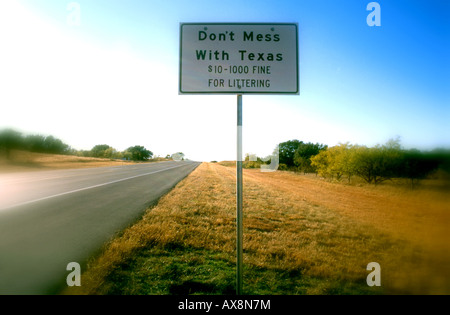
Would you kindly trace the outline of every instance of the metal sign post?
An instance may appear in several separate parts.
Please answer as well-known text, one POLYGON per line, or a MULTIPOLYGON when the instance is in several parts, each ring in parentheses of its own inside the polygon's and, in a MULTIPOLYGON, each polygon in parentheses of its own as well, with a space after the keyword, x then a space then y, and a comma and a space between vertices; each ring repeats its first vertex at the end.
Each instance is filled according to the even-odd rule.
POLYGON ((242 95, 237 95, 237 158, 236 162, 237 176, 236 186, 237 202, 237 257, 236 292, 237 296, 242 294, 243 275, 243 191, 242 150, 242 95))

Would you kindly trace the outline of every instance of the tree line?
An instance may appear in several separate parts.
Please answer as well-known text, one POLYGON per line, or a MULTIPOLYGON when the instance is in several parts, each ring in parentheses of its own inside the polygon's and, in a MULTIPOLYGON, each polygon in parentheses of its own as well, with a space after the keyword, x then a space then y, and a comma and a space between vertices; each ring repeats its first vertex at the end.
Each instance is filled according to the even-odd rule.
POLYGON ((22 133, 12 129, 5 129, 0 131, 0 152, 3 152, 7 159, 10 159, 11 150, 20 150, 39 153, 71 155, 90 157, 116 159, 121 159, 137 161, 143 161, 151 159, 153 156, 153 152, 140 145, 132 146, 123 151, 119 151, 108 145, 104 144, 94 146, 91 150, 76 150, 61 140, 52 136, 45 136, 37 134, 29 135, 23 135, 22 133))
POLYGON ((436 149, 429 151, 422 151, 415 149, 402 149, 399 139, 391 139, 387 143, 369 147, 362 145, 355 145, 348 143, 344 143, 331 147, 323 144, 291 140, 278 144, 279 170, 289 170, 306 173, 314 173, 323 177, 340 181, 346 179, 349 183, 353 177, 358 177, 371 184, 377 184, 395 178, 405 178, 410 180, 412 185, 421 179, 427 178, 432 174, 440 171, 448 177, 450 176, 450 149, 436 149))
POLYGON ((4 152, 4 153, 9 160, 10 154, 12 150, 21 150, 40 153, 59 154, 69 154, 72 150, 70 146, 66 144, 62 141, 52 136, 34 135, 29 135, 25 136, 21 133, 15 130, 11 129, 5 129, 0 131, 0 150, 4 152))
POLYGON ((95 145, 91 150, 87 150, 77 151, 75 155, 87 157, 103 158, 116 159, 130 160, 135 161, 145 161, 153 158, 153 152, 140 145, 132 146, 123 151, 119 151, 112 147, 106 144, 99 145, 95 145))

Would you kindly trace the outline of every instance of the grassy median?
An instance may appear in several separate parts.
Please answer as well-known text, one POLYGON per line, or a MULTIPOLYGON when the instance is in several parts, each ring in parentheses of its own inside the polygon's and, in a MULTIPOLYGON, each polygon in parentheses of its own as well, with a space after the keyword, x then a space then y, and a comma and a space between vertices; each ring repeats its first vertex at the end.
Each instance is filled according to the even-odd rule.
MULTIPOLYGON (((448 192, 426 186, 413 192, 405 188, 386 185, 377 187, 326 182, 317 177, 284 172, 264 173, 254 170, 244 170, 244 294, 450 294, 448 225, 450 221, 448 192), (371 262, 378 262, 381 267, 381 287, 369 287, 366 282, 367 266, 371 262)), ((235 168, 213 163, 203 163, 152 208, 148 210, 141 221, 124 231, 121 236, 106 245, 101 255, 91 260, 81 279, 81 287, 68 288, 63 294, 235 294, 235 246, 236 242, 235 205, 235 168)))

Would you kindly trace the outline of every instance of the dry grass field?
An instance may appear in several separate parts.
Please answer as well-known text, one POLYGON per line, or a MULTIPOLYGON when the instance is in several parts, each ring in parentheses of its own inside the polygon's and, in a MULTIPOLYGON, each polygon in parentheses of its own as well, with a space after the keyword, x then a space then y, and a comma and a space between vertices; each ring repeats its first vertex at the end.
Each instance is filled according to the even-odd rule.
POLYGON ((133 162, 98 158, 84 157, 65 155, 48 154, 28 152, 24 151, 15 150, 11 152, 10 160, 7 160, 4 156, 0 156, 0 173, 24 171, 47 170, 77 168, 99 167, 120 165, 133 164, 133 162))
MULTIPOLYGON (((333 183, 322 180, 318 177, 284 172, 265 173, 246 169, 244 175, 244 294, 450 294, 450 199, 448 191, 427 185, 414 189, 390 184, 376 186, 333 183), (378 262, 381 267, 381 287, 369 287, 366 282, 367 266, 371 262, 378 262)), ((63 294, 233 294, 235 282, 235 168, 213 163, 203 163, 144 215, 143 219, 106 245, 101 254, 90 261, 81 279, 82 286, 67 289, 63 294)))

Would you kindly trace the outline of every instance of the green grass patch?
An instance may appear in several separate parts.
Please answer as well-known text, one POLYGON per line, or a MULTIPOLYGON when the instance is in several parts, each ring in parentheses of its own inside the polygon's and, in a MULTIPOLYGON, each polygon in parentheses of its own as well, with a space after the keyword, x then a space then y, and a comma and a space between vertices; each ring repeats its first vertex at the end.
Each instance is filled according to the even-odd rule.
MULTIPOLYGON (((159 247, 140 249, 114 268, 106 278, 98 293, 108 295, 233 295, 236 291, 236 269, 235 258, 226 253, 201 249, 177 247, 163 248, 159 247)), ((304 274, 302 270, 288 270, 272 268, 263 268, 247 264, 244 268, 244 284, 243 293, 249 295, 297 295, 308 294, 313 290, 318 294, 359 295, 364 294, 383 294, 382 288, 369 288, 364 281, 349 282, 336 279, 327 279, 320 277, 314 277, 304 274)))
POLYGON ((116 267, 107 277, 103 289, 107 288, 106 292, 101 292, 105 294, 148 295, 187 294, 234 294, 234 286, 235 272, 233 264, 224 253, 188 248, 163 248, 156 247, 148 249, 141 249, 116 267))

